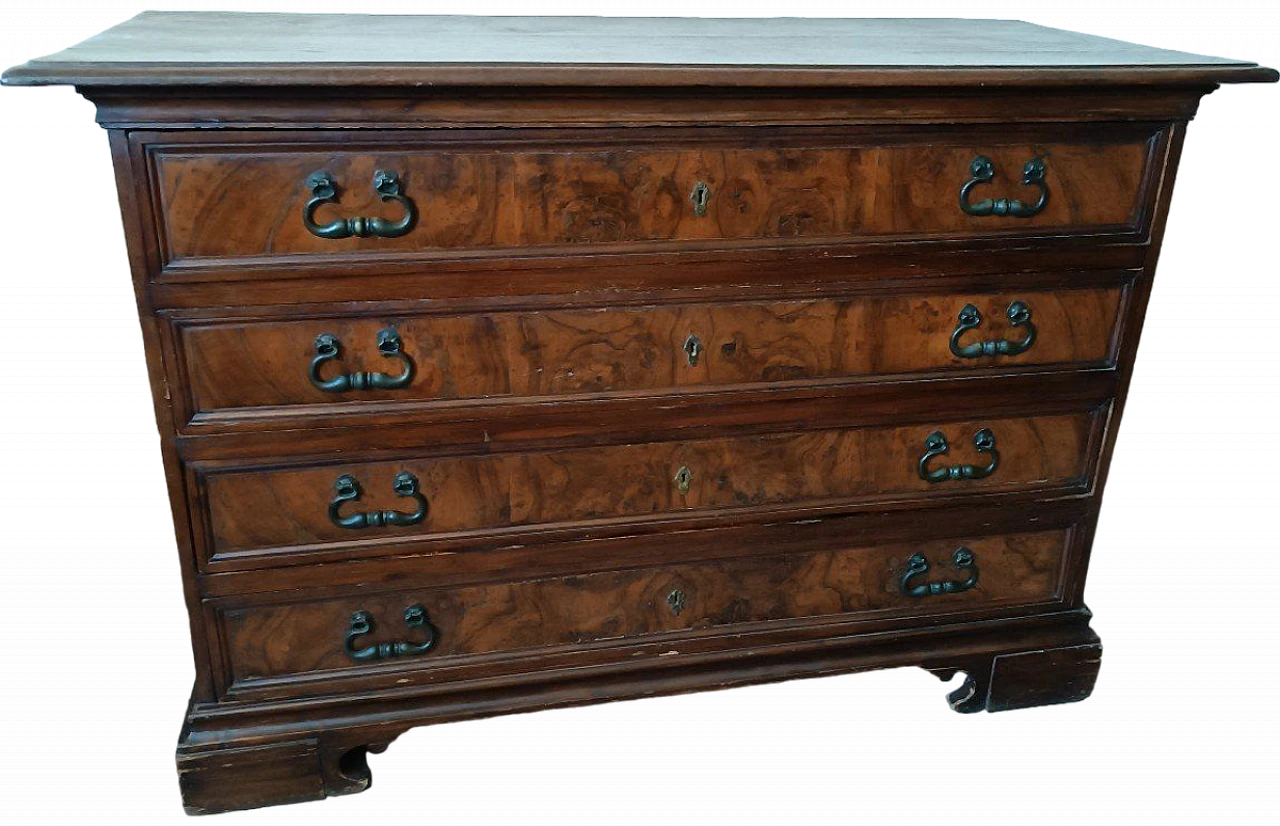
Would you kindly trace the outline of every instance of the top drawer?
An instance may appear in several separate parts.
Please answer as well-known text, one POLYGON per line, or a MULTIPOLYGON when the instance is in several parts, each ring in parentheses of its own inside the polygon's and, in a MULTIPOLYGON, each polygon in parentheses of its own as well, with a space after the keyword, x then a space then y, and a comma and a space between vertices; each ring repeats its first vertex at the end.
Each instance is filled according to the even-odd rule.
POLYGON ((169 265, 299 263, 322 257, 351 260, 389 254, 425 259, 566 254, 577 252, 654 252, 673 249, 830 244, 894 237, 972 238, 1013 234, 1133 233, 1142 231, 1156 134, 1150 127, 1057 127, 1051 135, 1022 132, 1010 127, 867 135, 808 130, 709 133, 675 129, 633 130, 615 139, 532 130, 504 133, 415 133, 246 135, 241 143, 208 144, 199 134, 150 145, 163 259, 169 265))

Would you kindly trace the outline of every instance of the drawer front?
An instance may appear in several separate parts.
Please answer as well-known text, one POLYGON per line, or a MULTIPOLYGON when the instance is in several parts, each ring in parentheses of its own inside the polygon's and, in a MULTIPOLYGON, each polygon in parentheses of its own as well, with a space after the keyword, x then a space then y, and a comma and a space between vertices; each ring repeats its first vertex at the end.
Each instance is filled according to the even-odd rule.
POLYGON ((157 145, 151 150, 166 262, 395 253, 456 254, 560 251, 583 245, 648 246, 690 243, 807 241, 831 243, 886 236, 990 236, 1011 233, 1138 231, 1155 136, 1150 129, 1099 130, 1061 127, 1043 142, 1017 136, 1017 128, 854 139, 837 134, 773 133, 765 146, 740 133, 721 139, 699 139, 687 131, 662 131, 642 143, 633 130, 618 143, 549 141, 536 132, 489 140, 376 134, 336 145, 307 139, 239 145, 157 145))
POLYGON ((358 402, 415 403, 569 396, 598 393, 660 393, 678 390, 928 372, 1045 365, 1080 367, 1109 363, 1116 343, 1124 286, 1049 291, 1012 291, 994 294, 945 294, 792 301, 670 305, 624 309, 595 308, 457 315, 393 315, 377 318, 324 317, 295 321, 175 321, 189 389, 188 407, 193 418, 261 408, 285 415, 306 407, 358 402))
POLYGON ((1058 598, 1069 529, 1052 531, 846 548, 829 551, 726 560, 437 589, 431 588, 276 605, 225 608, 218 611, 230 686, 241 689, 291 676, 313 678, 325 692, 324 679, 340 672, 391 661, 410 669, 435 670, 423 680, 450 680, 450 667, 512 652, 543 653, 554 648, 602 643, 623 646, 656 636, 733 627, 734 634, 748 632, 751 624, 791 620, 840 620, 945 614, 1053 601, 1058 598))
POLYGON ((851 504, 971 492, 1080 487, 1088 476, 1099 411, 894 427, 875 427, 642 444, 576 448, 553 451, 339 464, 264 470, 208 469, 197 474, 207 514, 210 555, 216 560, 247 554, 305 552, 317 545, 348 543, 354 555, 365 542, 373 548, 388 543, 547 528, 583 528, 611 521, 636 522, 726 511, 851 504))

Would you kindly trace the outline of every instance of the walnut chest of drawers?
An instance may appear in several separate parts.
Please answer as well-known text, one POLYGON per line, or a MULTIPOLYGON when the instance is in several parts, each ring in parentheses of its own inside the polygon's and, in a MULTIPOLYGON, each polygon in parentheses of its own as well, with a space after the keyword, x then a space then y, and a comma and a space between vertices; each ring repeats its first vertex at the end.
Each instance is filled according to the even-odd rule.
POLYGON ((1249 63, 1151 49, 1012 22, 430 18, 147 13, 65 52, 8 71, 7 85, 72 83, 94 102, 111 142, 183 570, 197 676, 177 755, 187 810, 207 813, 360 791, 370 783, 366 757, 412 726, 535 709, 911 664, 969 679, 949 700, 961 712, 1077 701, 1091 693, 1102 653, 1082 598, 1091 541, 1147 302, 1184 132, 1201 96, 1222 82, 1275 81, 1276 73, 1249 63))

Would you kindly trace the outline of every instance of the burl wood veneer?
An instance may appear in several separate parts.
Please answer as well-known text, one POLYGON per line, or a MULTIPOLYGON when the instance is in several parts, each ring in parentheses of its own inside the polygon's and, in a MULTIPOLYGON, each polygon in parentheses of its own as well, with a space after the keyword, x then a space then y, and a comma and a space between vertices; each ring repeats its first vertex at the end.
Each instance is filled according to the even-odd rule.
POLYGON ((1082 598, 1088 557, 1186 129, 1200 97, 1222 83, 1276 81, 1274 70, 1004 21, 524 19, 146 13, 76 47, 5 72, 6 85, 73 84, 94 103, 110 136, 190 611, 196 680, 177 755, 183 800, 192 814, 308 800, 368 787, 366 757, 412 726, 543 708, 896 666, 969 677, 950 700, 962 712, 1078 701, 1091 693, 1102 653, 1082 598))

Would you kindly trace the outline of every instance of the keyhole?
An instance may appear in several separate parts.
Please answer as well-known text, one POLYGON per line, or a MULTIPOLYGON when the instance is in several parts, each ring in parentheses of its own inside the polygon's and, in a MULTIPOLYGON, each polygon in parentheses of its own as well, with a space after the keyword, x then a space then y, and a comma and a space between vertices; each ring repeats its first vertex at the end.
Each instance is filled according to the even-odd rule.
POLYGON ((688 366, 697 366, 703 347, 702 343, 696 334, 691 334, 684 343, 683 349, 687 356, 688 366))
POLYGON ((681 494, 687 494, 690 489, 692 478, 692 471, 686 466, 681 466, 678 470, 674 478, 678 489, 681 494))
POLYGON ((685 607, 685 595, 683 591, 679 589, 675 589, 667 596, 667 604, 674 615, 679 616, 685 607))
POLYGON ((707 215, 707 208, 711 193, 710 187, 705 183, 700 181, 695 184, 690 196, 690 199, 694 206, 694 215, 701 217, 707 215))

